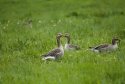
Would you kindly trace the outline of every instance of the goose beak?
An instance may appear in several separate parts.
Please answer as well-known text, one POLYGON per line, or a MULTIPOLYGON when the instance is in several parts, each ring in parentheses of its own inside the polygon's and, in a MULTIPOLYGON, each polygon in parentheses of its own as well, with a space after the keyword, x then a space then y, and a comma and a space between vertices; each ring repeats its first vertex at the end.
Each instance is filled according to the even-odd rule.
POLYGON ((64 35, 64 37, 68 37, 70 36, 64 35))

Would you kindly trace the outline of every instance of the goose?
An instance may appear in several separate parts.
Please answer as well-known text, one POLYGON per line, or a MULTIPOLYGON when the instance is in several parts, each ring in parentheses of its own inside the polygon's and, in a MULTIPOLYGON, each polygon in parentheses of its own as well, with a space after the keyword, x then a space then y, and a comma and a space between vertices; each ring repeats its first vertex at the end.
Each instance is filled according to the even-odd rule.
POLYGON ((115 38, 114 39, 113 37, 112 42, 111 44, 102 44, 98 46, 94 47, 89 47, 90 49, 91 50, 95 52, 108 52, 116 50, 118 47, 118 43, 121 41, 119 39, 115 38))
POLYGON ((80 47, 76 45, 70 44, 70 34, 69 33, 65 33, 64 37, 68 38, 67 39, 67 41, 65 45, 65 50, 79 50, 80 48, 80 47))
POLYGON ((43 57, 42 60, 52 59, 53 60, 57 59, 63 56, 64 54, 63 45, 62 47, 60 39, 63 35, 60 33, 58 33, 56 37, 58 47, 43 55, 41 56, 43 57))

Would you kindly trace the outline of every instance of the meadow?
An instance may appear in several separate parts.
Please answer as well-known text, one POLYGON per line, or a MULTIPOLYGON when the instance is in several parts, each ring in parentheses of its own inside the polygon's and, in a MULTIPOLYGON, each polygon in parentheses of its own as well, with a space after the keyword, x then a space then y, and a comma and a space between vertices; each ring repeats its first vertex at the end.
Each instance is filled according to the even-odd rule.
MULTIPOLYGON (((0 0, 0 84, 125 84, 125 4, 125 0, 0 0), (71 43, 79 45, 82 49, 78 51, 69 52, 65 52, 64 57, 59 60, 55 61, 41 61, 41 55, 56 47, 56 34, 59 32, 66 33, 66 32, 70 33, 71 37, 71 43), (118 50, 114 52, 108 53, 95 53, 87 50, 89 46, 93 46, 102 43, 111 43, 111 39, 114 37, 117 37, 121 39, 118 50)), ((63 37, 62 42, 63 46, 66 41, 63 37)))

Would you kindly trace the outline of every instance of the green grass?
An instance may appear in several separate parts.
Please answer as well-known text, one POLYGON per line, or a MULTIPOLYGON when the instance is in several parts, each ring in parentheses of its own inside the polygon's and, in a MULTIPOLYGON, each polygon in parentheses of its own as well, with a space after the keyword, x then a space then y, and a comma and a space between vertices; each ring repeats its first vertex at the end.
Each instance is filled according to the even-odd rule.
MULTIPOLYGON (((0 84, 125 84, 125 37, 125 11, 124 0, 65 0, 0 0, 0 84), (67 32, 71 34, 71 40, 73 44, 79 44, 82 49, 78 51, 74 52, 65 52, 64 57, 57 61, 49 61, 45 62, 40 59, 40 55, 43 54, 56 47, 56 41, 55 37, 58 32, 62 32, 63 33, 67 32), (96 45, 102 43, 110 43, 113 36, 120 37, 121 41, 119 48, 116 52, 108 53, 97 54, 86 50, 90 46, 96 45), (26 23, 28 20, 32 20, 32 27, 26 23)), ((63 46, 66 40, 62 38, 63 46)))

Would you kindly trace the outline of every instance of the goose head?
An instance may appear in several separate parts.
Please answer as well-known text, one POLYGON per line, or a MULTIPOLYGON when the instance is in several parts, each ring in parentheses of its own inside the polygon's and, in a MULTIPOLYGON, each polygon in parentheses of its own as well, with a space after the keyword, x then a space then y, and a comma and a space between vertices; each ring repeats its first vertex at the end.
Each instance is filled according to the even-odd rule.
POLYGON ((65 33, 64 37, 69 38, 70 38, 70 34, 69 33, 65 33))
POLYGON ((58 39, 59 39, 64 36, 63 35, 62 33, 58 33, 56 37, 58 39))
POLYGON ((120 39, 117 38, 113 38, 112 41, 112 45, 116 45, 114 44, 120 43, 120 39))
POLYGON ((68 38, 67 39, 67 43, 70 44, 70 34, 69 33, 65 33, 64 37, 68 38))

